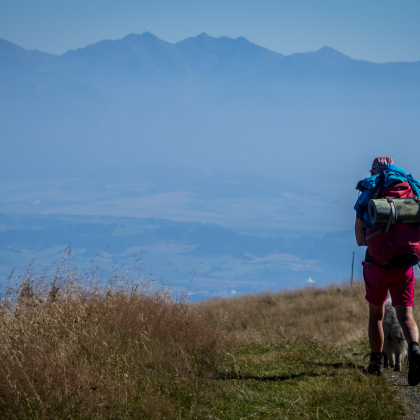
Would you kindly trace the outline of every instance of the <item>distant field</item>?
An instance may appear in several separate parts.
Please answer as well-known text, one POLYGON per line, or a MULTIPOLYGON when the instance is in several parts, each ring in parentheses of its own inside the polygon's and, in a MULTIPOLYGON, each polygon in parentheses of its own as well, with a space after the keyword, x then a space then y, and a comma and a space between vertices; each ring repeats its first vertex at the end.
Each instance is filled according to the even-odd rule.
POLYGON ((116 271, 113 279, 105 287, 96 276, 84 278, 60 265, 54 273, 32 274, 4 300, 0 320, 0 372, 3 379, 0 385, 0 417, 7 419, 135 419, 245 419, 249 418, 264 419, 398 419, 405 413, 392 388, 383 378, 369 377, 361 373, 363 355, 368 351, 366 327, 367 307, 362 283, 334 285, 321 289, 307 288, 291 292, 248 295, 226 299, 215 299, 197 304, 190 304, 183 300, 174 301, 165 290, 152 291, 143 280, 116 271))
MULTIPOLYGON (((140 256, 144 275, 179 292, 190 292, 192 301, 199 301, 212 296, 228 297, 237 294, 263 291, 268 289, 279 290, 307 285, 309 277, 321 286, 333 280, 350 277, 352 253, 356 249, 353 231, 338 232, 334 234, 272 229, 237 229, 196 222, 179 222, 152 218, 106 217, 59 215, 54 216, 11 214, 0 213, 0 286, 2 286, 14 267, 14 276, 24 275, 26 266, 30 263, 37 272, 47 268, 65 254, 64 250, 70 245, 72 252, 67 264, 89 271, 94 263, 102 268, 101 277, 105 280, 116 267, 129 267, 140 256)), ((356 253, 355 276, 361 276, 361 259, 364 251, 360 248, 356 253)))

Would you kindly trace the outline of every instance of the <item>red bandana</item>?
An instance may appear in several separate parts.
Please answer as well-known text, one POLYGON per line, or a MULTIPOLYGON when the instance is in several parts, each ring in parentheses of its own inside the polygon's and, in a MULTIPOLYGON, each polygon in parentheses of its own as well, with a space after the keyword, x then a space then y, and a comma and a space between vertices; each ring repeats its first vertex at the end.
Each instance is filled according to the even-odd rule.
POLYGON ((382 172, 386 169, 387 169, 388 164, 394 164, 393 159, 389 157, 383 156, 381 157, 379 157, 375 158, 373 162, 371 171, 377 172, 378 173, 382 172))

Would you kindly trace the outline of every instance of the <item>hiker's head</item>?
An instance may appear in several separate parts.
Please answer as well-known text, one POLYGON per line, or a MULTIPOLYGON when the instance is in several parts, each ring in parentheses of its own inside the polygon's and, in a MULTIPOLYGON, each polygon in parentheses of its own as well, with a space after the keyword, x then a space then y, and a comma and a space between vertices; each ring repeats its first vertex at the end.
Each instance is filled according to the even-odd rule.
POLYGON ((384 156, 375 158, 372 164, 372 167, 370 171, 371 175, 376 175, 381 173, 386 169, 387 169, 388 164, 394 164, 393 159, 389 157, 384 156))

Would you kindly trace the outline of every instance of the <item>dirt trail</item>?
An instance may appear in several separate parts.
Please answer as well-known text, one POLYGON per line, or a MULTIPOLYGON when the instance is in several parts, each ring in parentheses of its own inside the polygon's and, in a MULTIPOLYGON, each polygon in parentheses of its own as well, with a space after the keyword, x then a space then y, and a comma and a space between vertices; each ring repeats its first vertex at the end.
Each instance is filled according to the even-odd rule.
POLYGON ((395 372, 393 371, 385 373, 385 378, 389 381, 396 387, 403 405, 406 407, 407 415, 402 419, 407 420, 416 420, 420 419, 420 387, 412 387, 408 385, 407 380, 407 369, 400 372, 395 372))

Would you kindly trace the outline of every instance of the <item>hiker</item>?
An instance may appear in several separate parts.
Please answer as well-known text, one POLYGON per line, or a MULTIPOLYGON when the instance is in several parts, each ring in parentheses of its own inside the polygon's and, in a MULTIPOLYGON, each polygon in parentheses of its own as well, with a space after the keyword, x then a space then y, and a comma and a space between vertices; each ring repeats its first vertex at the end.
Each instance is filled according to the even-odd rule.
POLYGON ((400 325, 409 346, 408 355, 409 366, 408 383, 412 386, 420 383, 420 362, 419 333, 416 323, 413 318, 413 309, 414 285, 415 279, 413 267, 419 262, 420 252, 420 231, 418 225, 396 224, 391 224, 391 213, 386 228, 373 225, 369 216, 368 207, 370 199, 386 198, 392 209, 392 198, 411 198, 420 197, 420 184, 402 169, 394 165, 392 158, 388 157, 376 157, 373 162, 370 172, 371 176, 359 182, 356 188, 360 191, 359 196, 354 208, 356 210, 355 235, 358 246, 368 246, 363 264, 363 274, 366 291, 366 299, 369 303, 369 319, 368 332, 371 350, 370 357, 370 364, 364 368, 364 372, 381 376, 384 368, 384 357, 383 353, 384 337, 382 322, 384 317, 385 305, 389 291, 397 316, 400 325), (409 230, 410 240, 403 243, 401 239, 397 241, 399 229, 409 230), (393 235, 391 241, 389 235, 393 235))

